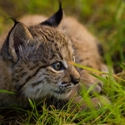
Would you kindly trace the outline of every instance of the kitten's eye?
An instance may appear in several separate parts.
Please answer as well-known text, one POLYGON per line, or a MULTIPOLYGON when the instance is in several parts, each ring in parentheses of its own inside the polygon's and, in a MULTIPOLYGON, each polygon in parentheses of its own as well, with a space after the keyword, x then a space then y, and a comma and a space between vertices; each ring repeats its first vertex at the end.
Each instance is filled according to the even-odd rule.
POLYGON ((60 62, 55 63, 53 64, 53 68, 58 71, 59 70, 65 69, 64 68, 64 67, 62 63, 60 62))

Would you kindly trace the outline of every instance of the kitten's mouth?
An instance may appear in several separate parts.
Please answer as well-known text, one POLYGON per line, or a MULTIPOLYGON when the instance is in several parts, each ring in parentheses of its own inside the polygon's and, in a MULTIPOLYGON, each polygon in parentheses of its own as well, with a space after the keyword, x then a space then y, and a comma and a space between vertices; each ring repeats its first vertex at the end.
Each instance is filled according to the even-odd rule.
POLYGON ((62 90, 58 91, 59 90, 54 90, 52 91, 58 94, 63 94, 68 93, 72 90, 70 89, 66 90, 62 90))

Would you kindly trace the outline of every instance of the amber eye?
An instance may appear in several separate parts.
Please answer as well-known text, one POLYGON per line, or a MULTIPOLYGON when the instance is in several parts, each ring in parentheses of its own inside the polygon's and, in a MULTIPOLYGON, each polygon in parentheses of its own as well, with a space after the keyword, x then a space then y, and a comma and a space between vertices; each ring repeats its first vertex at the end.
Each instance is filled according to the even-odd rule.
POLYGON ((60 62, 55 63, 53 64, 53 68, 58 71, 64 69, 64 67, 62 63, 60 62))

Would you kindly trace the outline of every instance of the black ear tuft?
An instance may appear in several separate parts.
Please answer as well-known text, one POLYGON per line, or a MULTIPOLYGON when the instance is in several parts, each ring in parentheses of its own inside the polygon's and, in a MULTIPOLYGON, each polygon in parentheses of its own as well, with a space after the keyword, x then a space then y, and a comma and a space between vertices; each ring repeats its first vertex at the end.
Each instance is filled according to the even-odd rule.
POLYGON ((59 25, 63 17, 63 11, 60 0, 59 2, 59 10, 47 20, 41 23, 41 25, 46 25, 56 27, 59 25))
POLYGON ((14 22, 14 26, 18 23, 19 23, 17 20, 11 17, 8 18, 10 19, 14 22))

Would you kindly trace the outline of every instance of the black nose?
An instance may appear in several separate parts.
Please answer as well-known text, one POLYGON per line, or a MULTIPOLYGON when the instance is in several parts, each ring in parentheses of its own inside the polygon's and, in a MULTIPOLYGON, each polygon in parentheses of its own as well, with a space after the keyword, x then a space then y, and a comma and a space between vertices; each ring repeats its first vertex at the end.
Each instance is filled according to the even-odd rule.
POLYGON ((71 75, 71 82, 75 84, 74 85, 78 84, 80 81, 80 77, 78 78, 73 78, 71 75))

